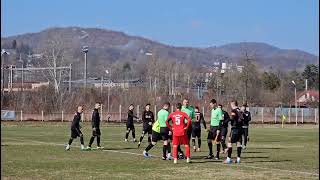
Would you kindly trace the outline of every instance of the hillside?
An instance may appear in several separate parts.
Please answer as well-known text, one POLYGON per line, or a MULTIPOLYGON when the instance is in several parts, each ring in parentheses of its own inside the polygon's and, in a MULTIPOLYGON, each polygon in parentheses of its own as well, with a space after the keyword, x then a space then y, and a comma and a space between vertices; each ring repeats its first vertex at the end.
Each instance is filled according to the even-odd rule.
POLYGON ((85 45, 89 46, 89 53, 90 59, 95 59, 88 62, 93 69, 95 65, 106 65, 113 62, 120 61, 138 61, 144 58, 148 58, 144 54, 151 51, 160 59, 167 59, 174 60, 201 65, 211 65, 216 61, 238 62, 243 56, 244 50, 255 54, 256 61, 260 68, 267 69, 271 68, 284 70, 301 69, 307 64, 318 64, 318 57, 309 53, 303 51, 297 50, 280 49, 276 47, 263 43, 251 42, 244 42, 228 44, 222 46, 203 48, 181 47, 176 47, 149 40, 141 37, 127 35, 122 32, 93 28, 66 27, 68 28, 50 28, 37 33, 30 33, 14 36, 1 38, 1 48, 7 48, 11 46, 13 39, 19 43, 28 44, 34 51, 39 53, 41 48, 45 46, 48 39, 59 37, 63 42, 63 48, 71 54, 70 62, 74 63, 80 61, 82 57, 81 47, 85 45))

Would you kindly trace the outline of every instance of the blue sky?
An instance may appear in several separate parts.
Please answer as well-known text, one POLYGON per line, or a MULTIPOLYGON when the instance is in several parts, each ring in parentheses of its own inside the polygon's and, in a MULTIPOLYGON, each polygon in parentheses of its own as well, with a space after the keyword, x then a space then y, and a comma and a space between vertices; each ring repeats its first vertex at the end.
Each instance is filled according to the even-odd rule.
POLYGON ((1 37, 33 32, 38 32, 46 28, 54 26, 64 27, 68 26, 95 27, 121 31, 131 35, 137 35, 170 45, 199 47, 218 46, 228 43, 245 41, 250 42, 264 42, 285 49, 300 49, 318 55, 319 47, 319 4, 317 0, 206 0, 199 1, 185 0, 161 0, 157 1, 145 0, 86 0, 56 0, 52 1, 42 0, 1 0, 1 37))

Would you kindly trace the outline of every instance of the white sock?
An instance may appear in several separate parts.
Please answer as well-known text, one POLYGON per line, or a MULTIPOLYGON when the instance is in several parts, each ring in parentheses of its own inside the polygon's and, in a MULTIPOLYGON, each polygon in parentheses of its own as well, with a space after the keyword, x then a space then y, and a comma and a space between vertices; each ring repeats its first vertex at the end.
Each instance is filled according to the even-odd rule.
POLYGON ((231 160, 228 156, 227 159, 227 161, 230 161, 231 160))

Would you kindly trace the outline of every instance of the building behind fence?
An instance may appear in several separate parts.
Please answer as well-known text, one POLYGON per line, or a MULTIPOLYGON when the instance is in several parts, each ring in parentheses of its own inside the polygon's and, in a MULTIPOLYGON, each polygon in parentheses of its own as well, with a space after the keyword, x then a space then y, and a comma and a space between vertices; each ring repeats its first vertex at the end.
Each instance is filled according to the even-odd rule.
MULTIPOLYGON (((262 107, 250 107, 249 110, 251 113, 252 119, 252 123, 281 123, 283 115, 286 119, 284 123, 293 123, 297 124, 310 123, 318 124, 319 116, 319 112, 318 108, 284 108, 262 107)), ((49 113, 42 111, 35 113, 31 113, 20 111, 1 110, 1 120, 28 121, 58 121, 65 122, 72 121, 74 113, 66 113, 62 111, 55 113, 49 113)), ((127 118, 127 108, 120 105, 119 106, 117 111, 107 112, 103 106, 100 112, 101 118, 102 121, 111 122, 125 122, 127 118)), ((202 107, 201 110, 204 114, 205 119, 207 123, 210 121, 210 109, 206 107, 202 107)), ((84 111, 82 118, 83 122, 87 121, 91 121, 92 111, 84 111)), ((143 110, 138 104, 135 108, 135 111, 138 117, 141 117, 143 110)), ((158 112, 160 109, 156 106, 152 107, 153 112, 158 112)), ((175 107, 171 106, 171 111, 173 111, 175 107)), ((155 119, 157 114, 155 113, 155 119)))

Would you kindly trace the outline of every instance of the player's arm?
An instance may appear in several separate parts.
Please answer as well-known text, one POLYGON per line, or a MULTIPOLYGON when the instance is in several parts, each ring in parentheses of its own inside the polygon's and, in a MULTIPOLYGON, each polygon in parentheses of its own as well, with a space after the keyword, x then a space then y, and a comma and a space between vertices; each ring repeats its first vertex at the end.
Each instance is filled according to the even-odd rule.
POLYGON ((172 128, 169 122, 173 120, 172 119, 171 115, 169 115, 166 121, 166 123, 167 127, 171 130, 169 131, 172 131, 172 128))
POLYGON ((136 116, 133 114, 134 113, 130 111, 128 112, 129 116, 130 116, 134 118, 138 119, 140 118, 136 116))
POLYGON ((185 129, 189 129, 189 128, 191 125, 191 120, 189 116, 187 114, 185 117, 187 120, 187 127, 186 125, 185 129))
POLYGON ((251 121, 251 114, 252 113, 248 112, 248 121, 251 121))
POLYGON ((93 110, 92 117, 92 127, 94 131, 96 128, 96 126, 97 122, 96 124, 97 118, 97 113, 94 111, 93 110))

